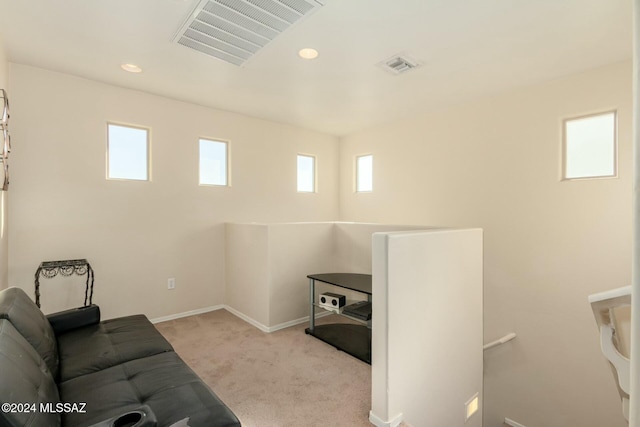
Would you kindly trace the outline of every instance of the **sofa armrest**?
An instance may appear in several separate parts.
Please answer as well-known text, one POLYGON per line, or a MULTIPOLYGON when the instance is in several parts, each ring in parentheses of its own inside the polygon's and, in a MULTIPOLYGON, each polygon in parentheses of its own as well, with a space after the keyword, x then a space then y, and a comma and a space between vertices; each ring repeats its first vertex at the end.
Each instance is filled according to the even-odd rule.
POLYGON ((141 406, 101 422, 94 424, 89 427, 106 427, 123 426, 146 427, 157 427, 157 420, 151 408, 147 405, 141 405, 141 406))
POLYGON ((93 305, 63 311, 47 315, 47 318, 53 329, 56 336, 74 329, 99 323, 100 321, 100 311, 99 306, 92 304, 93 305))

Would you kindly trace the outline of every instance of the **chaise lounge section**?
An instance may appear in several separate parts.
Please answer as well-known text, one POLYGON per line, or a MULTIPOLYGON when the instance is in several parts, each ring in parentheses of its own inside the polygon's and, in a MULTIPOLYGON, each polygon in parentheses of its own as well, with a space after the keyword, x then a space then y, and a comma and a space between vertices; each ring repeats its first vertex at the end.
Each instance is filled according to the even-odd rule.
POLYGON ((0 425, 17 426, 93 426, 134 425, 142 427, 163 426, 241 426, 236 416, 179 357, 168 342, 143 315, 131 316, 100 322, 100 308, 94 305, 45 316, 22 289, 10 288, 0 292, 0 401, 3 405, 0 414, 0 425))

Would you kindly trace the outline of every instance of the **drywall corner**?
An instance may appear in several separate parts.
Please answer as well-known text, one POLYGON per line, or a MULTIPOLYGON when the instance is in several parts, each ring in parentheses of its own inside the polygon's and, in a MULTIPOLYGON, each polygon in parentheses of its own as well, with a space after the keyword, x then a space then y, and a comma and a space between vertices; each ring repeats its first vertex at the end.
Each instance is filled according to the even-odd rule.
POLYGON ((483 286, 482 229, 452 230, 376 233, 373 238, 373 309, 376 314, 372 330, 372 413, 384 420, 402 412, 405 423, 422 426, 480 427, 482 423, 483 377, 483 286), (465 421, 465 402, 477 395, 480 402, 477 411, 465 421))
POLYGON ((261 325, 269 325, 269 311, 268 307, 269 295, 269 281, 268 226, 259 224, 242 224, 226 223, 225 228, 225 268, 226 274, 225 303, 233 313, 239 312, 261 325))

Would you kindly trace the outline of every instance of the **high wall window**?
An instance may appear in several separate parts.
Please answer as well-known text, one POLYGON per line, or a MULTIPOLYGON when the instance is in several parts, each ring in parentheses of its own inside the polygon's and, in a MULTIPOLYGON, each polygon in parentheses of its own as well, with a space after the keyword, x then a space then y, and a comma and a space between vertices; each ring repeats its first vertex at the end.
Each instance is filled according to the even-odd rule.
POLYGON ((201 185, 228 186, 228 143, 224 141, 220 141, 205 139, 199 139, 199 182, 201 185))
POLYGON ((297 155, 297 192, 315 192, 316 188, 315 157, 307 155, 297 155))
POLYGON ((139 180, 149 180, 149 130, 144 128, 131 126, 119 125, 109 123, 107 127, 108 132, 107 143, 107 178, 112 179, 139 180))
POLYGON ((609 177, 617 177, 616 111, 564 120, 564 156, 563 179, 575 179, 609 177))
POLYGON ((373 155, 364 155, 356 157, 356 192, 371 192, 373 189, 373 155))

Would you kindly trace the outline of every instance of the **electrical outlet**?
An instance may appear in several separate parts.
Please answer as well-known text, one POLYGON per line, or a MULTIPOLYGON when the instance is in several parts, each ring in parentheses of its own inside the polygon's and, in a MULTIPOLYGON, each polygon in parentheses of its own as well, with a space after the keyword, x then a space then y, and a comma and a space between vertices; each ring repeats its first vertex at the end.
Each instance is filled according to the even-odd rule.
POLYGON ((168 282, 168 289, 170 290, 175 289, 175 284, 176 286, 175 279, 176 278, 169 278, 167 284, 168 282))

